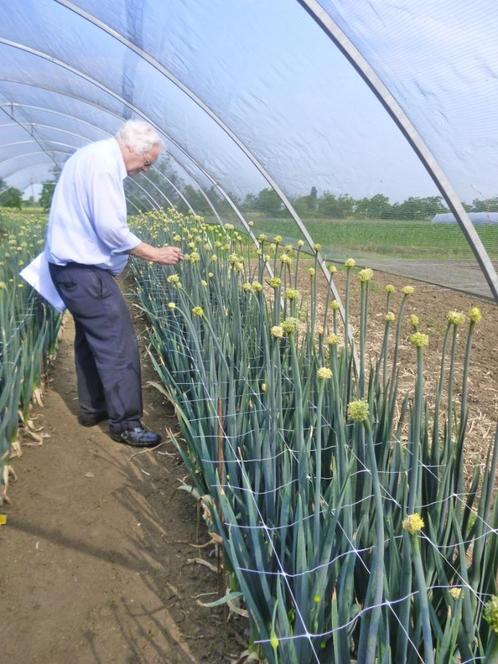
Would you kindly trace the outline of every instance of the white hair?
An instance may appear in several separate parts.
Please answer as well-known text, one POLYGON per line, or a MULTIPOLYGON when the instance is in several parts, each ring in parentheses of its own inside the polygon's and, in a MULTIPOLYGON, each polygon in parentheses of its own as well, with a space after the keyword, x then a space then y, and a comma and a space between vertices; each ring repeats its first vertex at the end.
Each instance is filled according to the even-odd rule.
POLYGON ((151 125, 144 121, 138 120, 128 120, 120 127, 116 134, 116 138, 119 143, 126 146, 136 154, 144 154, 148 152, 154 147, 163 148, 163 142, 159 134, 151 125))

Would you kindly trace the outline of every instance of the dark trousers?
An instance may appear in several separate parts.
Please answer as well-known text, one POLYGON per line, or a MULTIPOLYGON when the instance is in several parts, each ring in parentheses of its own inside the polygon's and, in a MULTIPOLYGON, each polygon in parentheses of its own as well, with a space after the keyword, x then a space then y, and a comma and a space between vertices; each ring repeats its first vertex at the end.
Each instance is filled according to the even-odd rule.
POLYGON ((80 412, 84 416, 100 415, 107 412, 111 431, 121 431, 137 425, 143 414, 139 350, 129 311, 115 279, 109 271, 92 266, 70 263, 65 266, 49 265, 50 273, 55 286, 75 321, 75 356, 80 412))

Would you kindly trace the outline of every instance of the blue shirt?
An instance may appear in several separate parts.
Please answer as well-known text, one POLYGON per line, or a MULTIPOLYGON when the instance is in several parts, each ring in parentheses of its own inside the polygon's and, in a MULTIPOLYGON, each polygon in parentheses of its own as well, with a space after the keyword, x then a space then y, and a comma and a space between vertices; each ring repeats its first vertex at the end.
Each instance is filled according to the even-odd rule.
POLYGON ((45 255, 48 262, 63 266, 69 262, 91 265, 110 270, 114 274, 120 273, 126 265, 128 258, 127 253, 142 241, 128 229, 123 180, 127 174, 119 144, 114 137, 89 144, 75 152, 65 164, 55 189, 50 210, 45 249, 45 255))

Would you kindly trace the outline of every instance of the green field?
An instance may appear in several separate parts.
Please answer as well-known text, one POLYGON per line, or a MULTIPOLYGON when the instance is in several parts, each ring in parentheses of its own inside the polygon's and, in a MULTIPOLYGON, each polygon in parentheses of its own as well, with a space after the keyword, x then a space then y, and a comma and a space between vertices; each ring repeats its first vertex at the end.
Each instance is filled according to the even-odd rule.
MULTIPOLYGON (((472 259, 473 255, 459 226, 447 224, 433 225, 430 220, 416 221, 375 219, 361 220, 307 219, 305 223, 314 241, 320 243, 324 252, 338 259, 352 255, 357 257, 390 256, 410 259, 442 259, 459 260, 472 259)), ((293 220, 289 219, 263 217, 254 213, 246 218, 254 220, 254 234, 265 233, 269 235, 279 234, 288 240, 299 239, 300 233, 293 220)), ((483 225, 475 227, 491 258, 498 260, 498 225, 483 225)))

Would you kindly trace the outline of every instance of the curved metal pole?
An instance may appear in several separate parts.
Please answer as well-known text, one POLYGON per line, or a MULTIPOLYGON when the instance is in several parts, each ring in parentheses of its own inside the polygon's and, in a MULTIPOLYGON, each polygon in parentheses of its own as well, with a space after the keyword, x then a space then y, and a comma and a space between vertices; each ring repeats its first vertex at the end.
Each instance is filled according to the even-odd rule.
MULTIPOLYGON (((138 207, 133 201, 131 197, 131 192, 125 192, 127 202, 135 209, 138 214, 142 211, 138 207)), ((30 165, 16 171, 15 170, 15 175, 19 175, 23 170, 27 170, 32 168, 32 167, 42 163, 43 162, 35 162, 30 165)), ((34 154, 43 155, 47 156, 45 152, 41 151, 39 151, 32 153, 26 153, 22 155, 27 156, 30 154, 34 154)), ((34 184, 32 176, 30 176, 27 184, 34 184)), ((50 163, 49 161, 45 163, 50 163)))
POLYGON ((498 276, 495 269, 483 244, 459 198, 443 170, 415 127, 381 79, 356 47, 335 22, 316 0, 298 0, 310 15, 345 56, 364 80, 394 121, 419 158, 455 216, 478 262, 496 301, 498 304, 498 276))
MULTIPOLYGON (((170 207, 173 207, 173 205, 169 198, 144 174, 143 176, 151 186, 157 190, 159 194, 163 197, 170 207)), ((14 142, 6 144, 0 144, 1 148, 12 147, 17 145, 30 144, 34 142, 39 144, 36 139, 32 138, 31 140, 21 141, 14 142)), ((58 145, 68 147, 73 151, 78 148, 72 145, 52 140, 48 141, 44 139, 43 143, 49 143, 54 145, 58 145)), ((78 136, 78 134, 74 133, 64 130, 59 130, 65 132, 71 135, 78 136)), ((41 125, 35 123, 31 123, 31 127, 32 126, 40 127, 41 125)), ((48 126, 52 129, 58 130, 58 128, 48 126)), ((0 164, 1 163, 6 160, 0 160, 0 164)), ((80 135, 81 138, 86 138, 84 137, 80 135)))
MULTIPOLYGON (((168 177, 159 169, 153 166, 154 171, 169 183, 182 199, 193 214, 196 214, 189 202, 184 195, 168 177)), ((94 140, 76 133, 61 129, 52 125, 47 125, 30 121, 27 121, 31 127, 45 127, 57 131, 61 131, 89 140, 94 140)), ((164 198, 170 207, 174 207, 174 206, 168 197, 147 176, 143 174, 143 176, 164 198)), ((65 113, 62 113, 41 107, 33 107, 39 110, 47 111, 60 114, 64 117, 68 117, 78 120, 80 119, 76 116, 65 113)), ((106 136, 111 135, 110 133, 93 124, 83 120, 79 120, 90 126, 101 130, 106 136)), ((26 131, 28 130, 20 123, 12 124, 12 126, 19 126, 26 131)), ((198 184, 196 180, 186 171, 189 176, 198 184)), ((97 107, 103 111, 104 113, 106 111, 101 107, 97 107)), ((57 93, 63 95, 64 93, 57 91, 57 93)), ((178 161, 174 162, 181 166, 178 161)), ((16 106, 20 104, 17 101, 16 106)), ((7 124, 1 126, 8 126, 7 124)))
MULTIPOLYGON (((59 89, 41 85, 20 81, 13 79, 0 79, 0 82, 6 82, 38 88, 68 97, 72 99, 76 99, 112 116, 122 121, 122 117, 106 108, 96 103, 75 95, 73 95, 59 89)), ((191 173, 174 157, 170 155, 175 162, 194 182, 221 226, 223 223, 216 209, 210 200, 195 176, 191 173)), ((200 165, 192 156, 185 152, 182 152, 188 159, 193 162, 196 167, 204 176, 208 178, 215 187, 219 188, 223 198, 226 198, 226 194, 200 165)), ((183 194, 159 169, 155 168, 169 183, 174 189, 194 215, 195 212, 190 204, 183 194)), ((58 111, 52 111, 52 109, 45 109, 68 117, 78 117, 58 111)), ((97 126, 81 119, 79 121, 94 127, 97 126)), ((174 142, 167 133, 161 131, 168 139, 174 142)), ((41 107, 24 105, 27 107, 44 109, 41 107)))
MULTIPOLYGON (((130 183, 132 183, 141 190, 150 201, 152 205, 155 209, 160 209, 160 207, 156 201, 142 185, 131 178, 130 183)), ((20 156, 26 156, 36 154, 44 154, 48 157, 47 152, 43 150, 41 151, 26 153, 21 153, 13 157, 0 161, 0 163, 14 159, 20 156)), ((14 168, 12 171, 4 175, 3 177, 6 178, 10 177, 18 172, 29 168, 27 165, 26 167, 19 169, 14 168)), ((64 154, 68 154, 68 152, 61 150, 53 150, 54 153, 58 152, 64 154)), ((36 143, 36 141, 34 140, 31 142, 36 143)), ((68 147, 74 147, 73 145, 68 147)))
MULTIPOLYGON (((121 43, 150 65, 171 82, 210 117, 216 124, 237 146, 250 161, 277 194, 302 233, 310 248, 314 251, 314 242, 305 225, 284 192, 266 169, 247 146, 243 142, 206 103, 159 61, 156 58, 119 32, 69 0, 54 0, 69 10, 70 10, 97 27, 121 43)), ((318 261, 329 287, 340 306, 340 312, 344 321, 344 313, 339 294, 327 268, 326 264, 322 256, 318 253, 318 261)), ((251 237, 255 239, 250 227, 244 225, 251 237)), ((351 342, 353 341, 350 329, 345 331, 351 342)))
MULTIPOLYGON (((133 111, 139 116, 150 124, 159 132, 165 136, 190 160, 196 163, 189 153, 174 139, 165 132, 165 130, 143 112, 118 94, 97 80, 63 61, 48 54, 20 43, 0 37, 0 43, 20 50, 41 58, 61 67, 92 84, 105 92, 133 111)), ((219 184, 215 182, 211 175, 199 166, 198 167, 219 191, 223 192, 225 198, 250 236, 256 246, 259 246, 257 239, 238 208, 228 195, 219 184)), ((324 266, 324 272, 330 281, 330 277, 324 266)))

